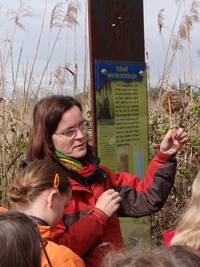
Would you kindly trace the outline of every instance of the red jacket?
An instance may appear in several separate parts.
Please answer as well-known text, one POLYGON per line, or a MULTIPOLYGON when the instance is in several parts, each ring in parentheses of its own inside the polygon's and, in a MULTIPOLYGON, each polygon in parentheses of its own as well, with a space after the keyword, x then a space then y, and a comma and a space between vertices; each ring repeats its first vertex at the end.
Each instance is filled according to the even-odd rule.
POLYGON ((171 242, 176 233, 175 230, 170 231, 166 232, 163 236, 164 241, 166 246, 169 247, 171 244, 171 242))
POLYGON ((63 244, 70 248, 76 253, 82 257, 89 266, 95 267, 99 266, 102 259, 109 248, 121 248, 123 245, 119 222, 118 215, 122 216, 137 217, 147 215, 157 211, 162 207, 167 198, 173 184, 176 170, 176 159, 157 151, 157 155, 152 160, 148 168, 145 178, 142 180, 138 177, 129 173, 121 173, 113 174, 106 166, 101 166, 107 175, 107 179, 103 182, 97 182, 91 185, 91 187, 87 187, 70 178, 69 179, 72 185, 72 197, 65 211, 64 223, 57 226, 55 230, 52 234, 52 239, 59 244, 63 244), (118 214, 116 213, 109 219, 100 209, 95 208, 96 201, 101 194, 112 187, 121 194, 122 202, 118 214))

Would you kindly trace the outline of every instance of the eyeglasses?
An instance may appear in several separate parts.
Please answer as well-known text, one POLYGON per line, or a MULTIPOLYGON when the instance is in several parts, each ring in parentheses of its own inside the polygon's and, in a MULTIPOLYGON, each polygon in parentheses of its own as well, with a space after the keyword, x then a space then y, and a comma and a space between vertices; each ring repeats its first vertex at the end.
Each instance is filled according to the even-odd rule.
POLYGON ((67 137, 68 138, 73 138, 78 134, 76 133, 80 130, 82 133, 86 133, 86 132, 88 128, 88 123, 87 121, 83 121, 79 127, 68 129, 70 130, 66 130, 59 134, 56 135, 63 135, 67 137))

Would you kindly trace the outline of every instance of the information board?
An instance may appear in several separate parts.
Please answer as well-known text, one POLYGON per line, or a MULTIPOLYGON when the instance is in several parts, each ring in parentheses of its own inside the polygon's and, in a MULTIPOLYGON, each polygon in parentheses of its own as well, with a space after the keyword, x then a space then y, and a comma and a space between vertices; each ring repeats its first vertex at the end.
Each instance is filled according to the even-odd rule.
POLYGON ((148 146, 147 117, 147 101, 145 64, 121 63, 101 61, 95 61, 95 68, 96 112, 97 142, 97 151, 102 163, 109 167, 113 171, 129 171, 143 177, 148 165, 148 154, 147 156, 148 146))

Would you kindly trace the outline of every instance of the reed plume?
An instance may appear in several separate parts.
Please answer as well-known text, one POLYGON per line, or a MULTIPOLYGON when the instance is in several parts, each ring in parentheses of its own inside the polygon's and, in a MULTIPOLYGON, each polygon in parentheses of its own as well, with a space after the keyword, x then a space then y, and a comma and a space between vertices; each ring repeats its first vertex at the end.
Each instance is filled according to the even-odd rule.
POLYGON ((65 3, 60 2, 55 5, 51 13, 50 28, 51 29, 54 27, 71 27, 78 24, 77 17, 77 13, 80 11, 81 7, 80 2, 78 1, 73 1, 69 3, 67 7, 63 4, 65 3))
POLYGON ((165 111, 168 115, 169 116, 169 120, 170 128, 175 128, 175 126, 173 122, 172 114, 179 111, 182 107, 182 103, 180 91, 176 90, 169 88, 171 89, 166 90, 166 91, 163 95, 163 102, 162 100, 163 107, 165 111))
POLYGON ((20 0, 20 5, 17 11, 11 10, 11 8, 8 12, 8 16, 10 14, 12 22, 13 20, 16 26, 17 27, 25 31, 26 29, 24 24, 22 20, 23 18, 27 17, 31 17, 33 16, 33 12, 32 7, 21 1, 20 0))
POLYGON ((162 31, 162 28, 163 30, 165 16, 164 15, 164 10, 166 10, 162 8, 162 10, 161 8, 158 14, 158 19, 157 19, 159 28, 159 32, 161 35, 162 31))

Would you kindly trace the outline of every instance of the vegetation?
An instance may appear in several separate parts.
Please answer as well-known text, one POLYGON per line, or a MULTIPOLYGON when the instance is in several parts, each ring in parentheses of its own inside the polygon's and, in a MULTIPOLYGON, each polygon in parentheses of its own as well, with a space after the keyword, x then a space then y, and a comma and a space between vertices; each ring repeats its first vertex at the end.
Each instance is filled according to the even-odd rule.
MULTIPOLYGON (((155 215, 151 216, 152 234, 153 240, 156 245, 162 243, 162 237, 164 232, 175 227, 178 218, 190 194, 191 185, 200 166, 200 137, 198 133, 200 132, 200 90, 198 86, 194 86, 193 81, 193 77, 191 55, 192 44, 191 41, 193 27, 199 22, 199 1, 192 0, 189 10, 184 9, 184 14, 178 25, 178 19, 180 16, 180 10, 184 7, 185 1, 178 0, 180 1, 176 1, 178 6, 177 11, 177 15, 174 20, 174 23, 166 51, 166 56, 162 74, 158 82, 157 86, 149 91, 149 114, 150 158, 158 145, 162 135, 166 132, 169 125, 170 118, 163 108, 162 101, 163 93, 173 89, 178 89, 180 93, 180 97, 182 101, 179 111, 172 114, 173 123, 175 127, 184 127, 188 133, 189 141, 182 151, 177 155, 178 165, 175 184, 171 193, 163 209, 155 215), (179 76, 179 88, 170 84, 171 71, 175 60, 179 57, 181 57, 181 63, 186 54, 188 64, 182 66, 186 74, 183 81, 179 76)), ((161 37, 163 41, 164 18, 164 9, 161 9, 158 15, 158 26, 161 37)))
MULTIPOLYGON (((161 244, 163 234, 166 230, 175 228, 178 218, 190 194, 191 185, 200 166, 200 136, 196 133, 200 133, 200 93, 193 94, 192 102, 187 97, 181 110, 175 114, 173 116, 174 121, 179 123, 175 127, 183 126, 188 133, 189 141, 182 151, 177 155, 178 165, 176 176, 176 181, 172 191, 163 209, 151 217, 152 230, 152 234, 155 244, 161 244)), ((150 150, 150 157, 152 157, 155 152, 155 150, 158 146, 162 136, 164 135, 169 127, 169 116, 163 111, 157 112, 157 111, 150 114, 149 127, 149 134, 150 138, 149 142, 150 150)), ((190 94, 188 87, 186 85, 182 90, 182 98, 184 99, 185 94, 190 94)), ((151 106, 155 106, 155 100, 150 98, 151 106)))
MULTIPOLYGON (((31 60, 26 63, 22 63, 23 46, 16 52, 15 45, 15 41, 18 31, 27 29, 23 19, 33 17, 32 8, 21 2, 18 10, 10 12, 13 26, 10 36, 0 47, 0 138, 0 177, 1 181, 0 190, 1 205, 8 206, 6 191, 9 183, 14 176, 19 165, 20 160, 23 159, 25 154, 31 122, 31 118, 33 107, 39 97, 53 93, 63 93, 66 89, 67 80, 71 79, 73 92, 74 95, 78 93, 77 86, 77 73, 78 69, 76 60, 76 51, 74 51, 74 60, 73 65, 69 64, 65 56, 62 64, 58 65, 55 70, 51 70, 51 61, 58 44, 60 35, 64 36, 69 31, 73 31, 76 37, 76 28, 78 24, 77 15, 80 10, 80 5, 79 1, 72 1, 66 4, 56 4, 52 11, 49 25, 48 48, 47 46, 48 53, 46 61, 39 74, 37 74, 37 62, 40 50, 46 16, 47 0, 45 2, 43 16, 36 44, 36 48, 31 60), (10 97, 6 98, 6 90, 10 89, 10 97), (11 73, 11 83, 8 83, 8 73, 11 73), (18 54, 18 58, 14 57, 14 52, 18 54), (19 77, 23 77, 22 82, 19 77)), ((160 244, 162 239, 162 233, 168 229, 173 228, 180 213, 189 195, 192 182, 200 165, 200 118, 200 92, 198 87, 193 85, 192 78, 192 69, 190 63, 186 67, 189 74, 189 81, 179 79, 179 88, 182 102, 181 109, 172 115, 177 127, 182 126, 187 130, 189 137, 189 141, 181 153, 177 154, 178 162, 178 166, 176 178, 176 183, 163 209, 151 217, 153 239, 155 244, 160 244)), ((156 87, 154 88, 148 88, 149 92, 149 137, 150 157, 152 157, 160 142, 161 138, 166 132, 169 126, 169 118, 162 106, 162 100, 163 94, 168 89, 173 87, 170 83, 170 75, 174 60, 179 51, 186 51, 190 59, 191 45, 190 41, 191 33, 191 29, 199 22, 198 5, 198 1, 191 1, 191 8, 188 13, 186 12, 176 32, 173 26, 172 34, 166 52, 166 58, 162 74, 156 87)), ((87 92, 86 83, 86 60, 84 63, 84 87, 81 89, 84 93, 81 98, 85 104, 85 111, 91 119, 90 100, 87 92)), ((162 9, 158 16, 158 22, 160 33, 162 36, 164 19, 162 9)), ((179 0, 177 14, 178 14, 183 1, 179 0)), ((173 25, 177 24, 177 16, 173 25)))
MULTIPOLYGON (((34 32, 30 35, 27 27, 28 21, 34 19, 34 11, 31 6, 27 5, 25 2, 19 1, 19 6, 14 11, 13 9, 5 10, 4 5, 0 9, 0 13, 7 17, 5 28, 8 32, 4 32, 0 44, 0 143, 0 176, 1 180, 0 197, 2 204, 7 205, 6 191, 9 183, 15 173, 20 161, 23 157, 26 150, 31 121, 33 107, 39 98, 52 93, 64 93, 64 89, 68 93, 78 94, 77 83, 77 71, 76 44, 70 53, 74 55, 72 65, 68 62, 69 56, 69 52, 66 44, 69 44, 70 39, 65 38, 70 36, 76 43, 78 22, 77 17, 81 7, 78 0, 57 3, 52 9, 51 16, 47 16, 47 8, 50 1, 44 0, 41 21, 36 33, 34 32), (60 49, 64 56, 62 62, 54 67, 52 64, 52 60, 56 49, 60 49), (35 43, 35 48, 26 55, 27 51, 25 48, 29 47, 31 43, 35 43), (24 40, 22 39, 20 44, 19 37, 26 39, 25 36, 29 36, 28 43, 24 44, 24 40), (46 60, 39 62, 41 54, 45 52, 46 60), (44 29, 49 28, 45 31, 49 34, 44 36, 44 29), (66 90, 67 85, 71 90, 66 90)), ((87 83, 84 83, 85 88, 87 83)))

